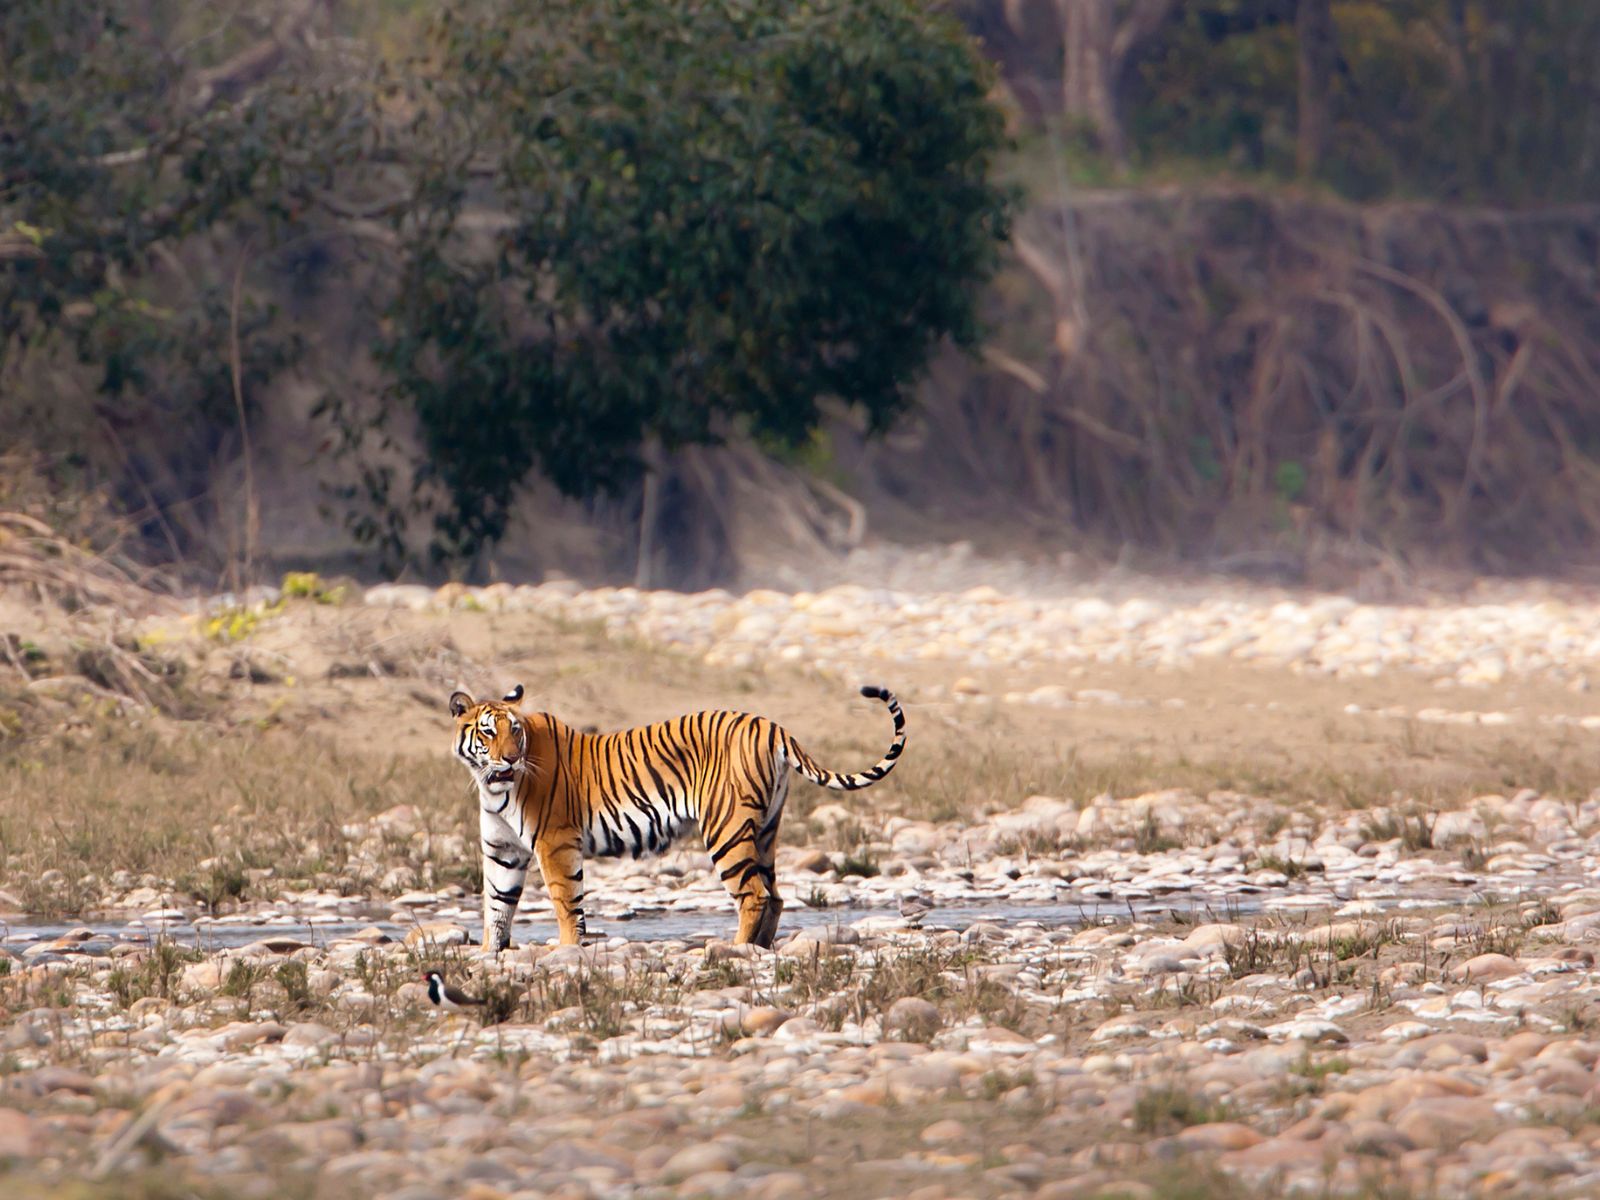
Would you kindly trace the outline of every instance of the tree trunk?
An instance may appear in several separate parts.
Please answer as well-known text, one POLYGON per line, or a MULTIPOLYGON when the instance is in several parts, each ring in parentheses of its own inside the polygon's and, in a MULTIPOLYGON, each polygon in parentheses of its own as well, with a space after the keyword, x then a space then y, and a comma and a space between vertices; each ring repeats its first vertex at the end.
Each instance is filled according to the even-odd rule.
POLYGON ((1063 108, 1066 116, 1086 123, 1093 131, 1102 148, 1120 164, 1127 162, 1127 144, 1120 113, 1120 98, 1130 67, 1143 45, 1159 32, 1180 8, 1184 0, 1122 0, 1120 21, 1118 0, 1055 0, 1063 49, 1063 108))
POLYGON ((664 456, 656 443, 652 441, 643 450, 645 468, 643 479, 636 562, 633 586, 642 591, 652 587, 656 581, 654 566, 657 548, 657 531, 662 473, 665 467, 664 456))
POLYGON ((1330 121, 1330 83, 1338 57, 1336 34, 1332 19, 1329 0, 1298 0, 1296 14, 1298 97, 1297 170, 1302 179, 1313 177, 1320 169, 1326 147, 1330 121))
POLYGON ((1113 58, 1113 41, 1115 30, 1114 0, 1056 0, 1063 47, 1063 110, 1066 117, 1084 122, 1092 129, 1102 148, 1120 163, 1126 161, 1126 143, 1115 101, 1114 85, 1120 68, 1113 58))
POLYGON ((1467 17, 1467 0, 1448 0, 1445 16, 1446 24, 1445 40, 1449 50, 1449 65, 1452 81, 1458 90, 1465 86, 1468 78, 1467 17))

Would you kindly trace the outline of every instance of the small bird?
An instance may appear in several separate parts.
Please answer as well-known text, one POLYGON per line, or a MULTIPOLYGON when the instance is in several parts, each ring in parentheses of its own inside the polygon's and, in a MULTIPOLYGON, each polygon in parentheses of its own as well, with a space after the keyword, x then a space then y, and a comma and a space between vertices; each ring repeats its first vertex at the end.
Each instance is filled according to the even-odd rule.
POLYGON ((899 911, 906 924, 913 927, 918 927, 927 914, 935 907, 934 900, 924 892, 904 892, 899 897, 899 911))
POLYGON ((441 973, 435 970, 423 972, 423 978, 428 986, 428 997, 433 1006, 447 1012, 460 1013, 485 1004, 483 999, 470 997, 458 989, 446 983, 441 973))

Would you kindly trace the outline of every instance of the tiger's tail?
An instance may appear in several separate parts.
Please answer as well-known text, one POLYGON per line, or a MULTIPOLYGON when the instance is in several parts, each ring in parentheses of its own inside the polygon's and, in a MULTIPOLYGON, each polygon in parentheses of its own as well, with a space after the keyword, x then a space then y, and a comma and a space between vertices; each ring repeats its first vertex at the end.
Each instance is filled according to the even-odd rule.
POLYGON ((869 685, 859 689, 866 698, 882 700, 888 708, 894 723, 894 740, 878 763, 866 771, 852 774, 832 772, 821 767, 785 732, 785 748, 791 767, 812 782, 830 789, 852 791, 867 787, 886 777, 894 767, 904 748, 906 740, 904 713, 895 695, 885 688, 869 685))

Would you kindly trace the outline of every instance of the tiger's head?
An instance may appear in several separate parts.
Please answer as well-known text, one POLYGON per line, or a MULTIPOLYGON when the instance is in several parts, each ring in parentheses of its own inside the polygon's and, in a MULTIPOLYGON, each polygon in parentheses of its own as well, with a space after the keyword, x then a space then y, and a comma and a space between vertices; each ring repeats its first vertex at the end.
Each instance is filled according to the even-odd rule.
POLYGON ((514 791, 520 773, 528 768, 528 733, 525 721, 515 707, 523 695, 523 686, 519 684, 500 701, 476 701, 465 691, 455 691, 449 698, 450 711, 456 722, 454 748, 456 756, 466 765, 483 793, 493 795, 514 791))

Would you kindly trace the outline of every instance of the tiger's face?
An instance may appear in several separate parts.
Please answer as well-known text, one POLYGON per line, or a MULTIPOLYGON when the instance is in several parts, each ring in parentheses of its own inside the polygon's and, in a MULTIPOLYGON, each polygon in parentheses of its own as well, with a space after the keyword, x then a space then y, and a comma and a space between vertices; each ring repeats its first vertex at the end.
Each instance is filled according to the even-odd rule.
MULTIPOLYGON (((458 690, 450 696, 450 712, 456 719, 454 748, 456 757, 466 765, 484 795, 497 795, 514 791, 519 774, 527 768, 527 729, 510 696, 504 701, 477 702, 467 693, 458 690)), ((520 700, 521 686, 513 693, 520 700)))

